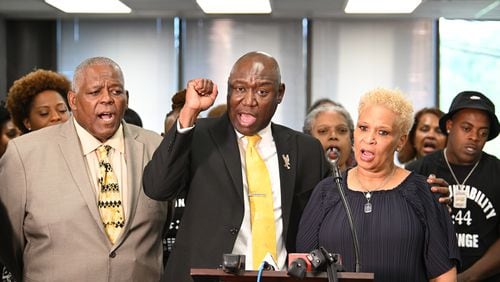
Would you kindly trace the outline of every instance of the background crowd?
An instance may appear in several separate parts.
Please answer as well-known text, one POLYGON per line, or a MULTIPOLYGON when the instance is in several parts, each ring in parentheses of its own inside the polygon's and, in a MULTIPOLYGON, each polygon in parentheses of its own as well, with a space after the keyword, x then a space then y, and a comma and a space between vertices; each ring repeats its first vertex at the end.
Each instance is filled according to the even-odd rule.
POLYGON ((36 70, 15 81, 0 109, 0 261, 5 267, 3 281, 88 281, 190 281, 189 268, 218 268, 225 253, 245 254, 247 270, 257 270, 268 253, 278 269, 286 269, 287 253, 309 252, 320 247, 343 254, 346 271, 355 271, 355 261, 345 208, 332 177, 328 159, 334 159, 342 174, 342 182, 354 219, 362 250, 363 272, 375 272, 375 281, 500 281, 500 219, 496 212, 500 205, 499 175, 500 161, 482 150, 487 142, 497 137, 500 127, 493 103, 482 92, 466 91, 457 94, 446 114, 436 108, 419 109, 415 114, 411 102, 398 90, 375 88, 360 99, 356 122, 342 104, 327 98, 319 100, 307 109, 302 133, 271 122, 286 93, 279 64, 271 55, 251 51, 239 58, 229 72, 226 104, 213 106, 219 93, 217 85, 209 79, 194 79, 172 97, 172 104, 166 111, 163 136, 143 128, 139 114, 128 107, 129 95, 120 65, 106 57, 88 58, 77 67, 71 83, 65 76, 49 70, 36 70), (106 148, 105 157, 100 154, 100 147, 106 148))

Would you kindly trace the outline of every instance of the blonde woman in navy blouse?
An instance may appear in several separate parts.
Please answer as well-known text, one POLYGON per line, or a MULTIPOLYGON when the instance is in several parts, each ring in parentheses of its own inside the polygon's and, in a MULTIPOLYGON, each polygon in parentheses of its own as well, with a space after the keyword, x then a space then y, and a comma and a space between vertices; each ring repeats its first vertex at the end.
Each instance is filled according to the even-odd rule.
MULTIPOLYGON (((450 216, 445 206, 439 203, 431 191, 426 178, 396 166, 394 162, 394 152, 402 147, 406 141, 412 122, 413 108, 399 91, 384 89, 375 89, 362 97, 358 108, 359 116, 354 132, 354 150, 357 166, 343 173, 343 186, 353 214, 354 224, 359 238, 361 271, 375 273, 375 281, 456 281, 456 264, 459 260, 459 253, 450 216)), ((352 238, 343 204, 332 177, 329 177, 318 184, 303 214, 299 228, 297 240, 297 251, 308 252, 321 246, 330 252, 342 254, 345 271, 355 271, 355 262, 352 238)))

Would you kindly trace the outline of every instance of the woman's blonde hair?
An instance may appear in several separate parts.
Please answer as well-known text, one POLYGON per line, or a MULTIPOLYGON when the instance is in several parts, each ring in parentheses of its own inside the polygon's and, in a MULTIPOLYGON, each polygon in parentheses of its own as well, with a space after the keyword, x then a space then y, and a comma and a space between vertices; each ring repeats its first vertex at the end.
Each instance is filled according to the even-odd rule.
POLYGON ((394 112, 398 118, 395 121, 395 127, 399 130, 401 135, 406 135, 408 134, 413 122, 413 108, 412 104, 401 91, 395 89, 375 88, 361 97, 358 108, 358 113, 360 114, 369 106, 380 105, 394 112))

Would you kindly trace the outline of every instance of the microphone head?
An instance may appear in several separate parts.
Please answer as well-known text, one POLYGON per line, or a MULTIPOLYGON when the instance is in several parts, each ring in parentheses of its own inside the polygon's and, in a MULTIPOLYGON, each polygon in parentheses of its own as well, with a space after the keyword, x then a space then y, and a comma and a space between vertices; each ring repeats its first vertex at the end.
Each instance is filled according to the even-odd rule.
POLYGON ((279 269, 275 260, 271 253, 267 252, 263 260, 264 263, 265 261, 267 265, 265 270, 279 270, 279 269))
POLYGON ((308 258, 308 253, 289 253, 288 256, 288 267, 287 274, 292 277, 300 279, 302 279, 306 276, 306 272, 312 272, 313 270, 311 264, 311 263, 308 258))
POLYGON ((223 254, 223 263, 222 268, 224 272, 231 273, 238 273, 245 270, 245 255, 231 254, 223 254))
POLYGON ((339 160, 341 155, 340 151, 336 148, 335 147, 331 147, 327 149, 325 153, 325 156, 330 164, 333 166, 333 165, 337 165, 338 161, 339 160))
POLYGON ((306 276, 307 269, 306 268, 306 260, 305 260, 301 258, 298 258, 291 262, 287 272, 288 275, 295 278, 302 279, 306 276))
POLYGON ((296 267, 302 267, 306 270, 305 271, 309 272, 313 271, 311 264, 308 257, 309 253, 289 253, 288 256, 288 268, 295 267, 291 264, 294 262, 301 263, 296 265, 295 266, 296 267))

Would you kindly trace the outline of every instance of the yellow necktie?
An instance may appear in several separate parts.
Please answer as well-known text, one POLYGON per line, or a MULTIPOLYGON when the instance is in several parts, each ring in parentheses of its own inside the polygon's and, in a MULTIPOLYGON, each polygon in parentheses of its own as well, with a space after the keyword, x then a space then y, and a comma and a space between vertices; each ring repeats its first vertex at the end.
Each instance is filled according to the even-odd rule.
POLYGON ((246 173, 248 185, 251 217, 253 264, 254 270, 258 269, 265 256, 269 252, 276 260, 276 231, 273 207, 273 198, 269 173, 265 164, 258 152, 255 146, 257 142, 262 138, 258 135, 247 136, 248 144, 246 150, 246 173))
POLYGON ((99 162, 99 170, 98 183, 99 187, 98 206, 101 218, 107 235, 111 243, 114 244, 121 232, 125 222, 125 217, 123 209, 121 195, 117 179, 110 163, 108 156, 111 146, 107 145, 101 145, 96 150, 99 162))

